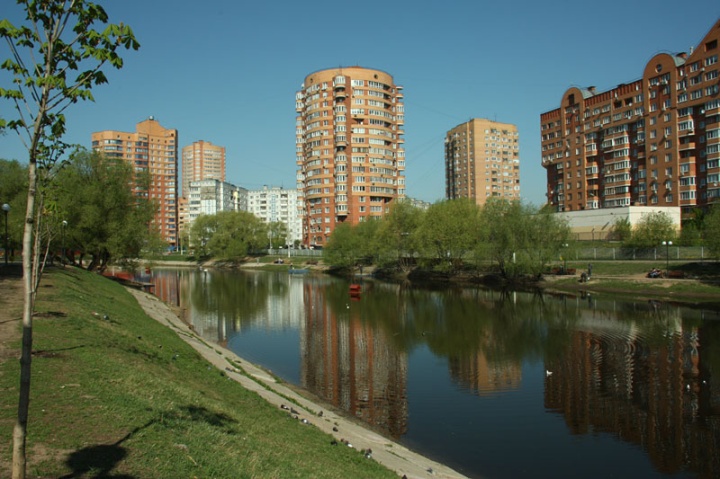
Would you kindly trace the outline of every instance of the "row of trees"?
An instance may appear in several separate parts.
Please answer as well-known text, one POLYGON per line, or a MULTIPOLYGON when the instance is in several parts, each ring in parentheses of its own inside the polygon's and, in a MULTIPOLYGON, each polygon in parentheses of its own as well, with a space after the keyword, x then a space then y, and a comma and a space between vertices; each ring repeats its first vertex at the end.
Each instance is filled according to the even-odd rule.
POLYGON ((550 263, 560 258, 571 237, 570 229, 566 221, 542 209, 520 202, 492 200, 482 207, 467 199, 439 201, 425 211, 405 202, 395 203, 387 215, 382 218, 361 223, 355 226, 345 223, 337 225, 324 251, 324 260, 335 267, 353 269, 370 263, 383 268, 398 268, 406 272, 417 265, 455 273, 468 264, 484 269, 490 266, 507 279, 514 279, 526 275, 537 275, 543 272, 550 263))
POLYGON ((720 207, 714 205, 709 208, 703 209, 699 208, 692 212, 690 216, 683 221, 681 230, 678 231, 671 217, 663 212, 654 212, 643 215, 633 227, 627 218, 623 218, 616 221, 613 226, 613 236, 622 243, 623 247, 638 249, 654 248, 666 241, 673 241, 675 245, 686 246, 706 246, 713 256, 720 257, 720 207))
MULTIPOLYGON (((425 212, 407 203, 396 203, 385 217, 353 226, 348 223, 338 224, 325 247, 324 258, 326 262, 336 267, 350 270, 370 264, 383 268, 397 268, 406 272, 417 265, 452 272, 470 264, 480 269, 493 269, 509 280, 528 275, 536 276, 547 270, 547 266, 566 257, 576 245, 567 222, 545 208, 539 208, 519 202, 492 200, 480 208, 468 199, 437 202, 425 212)), ((662 212, 647 213, 633 226, 627 218, 619 219, 613 226, 613 235, 626 248, 654 248, 666 241, 700 243, 707 247, 711 255, 720 258, 720 207, 714 207, 705 212, 699 212, 695 217, 702 216, 702 221, 692 221, 685 226, 690 232, 678 231, 670 216, 662 212)))
MULTIPOLYGON (((145 196, 136 194, 149 186, 150 176, 145 173, 135 174, 130 164, 120 159, 106 158, 95 152, 78 150, 49 178, 43 177, 39 184, 40 227, 35 241, 41 249, 40 258, 42 263, 62 257, 71 263, 83 266, 90 270, 104 270, 110 262, 132 262, 146 252, 154 253, 166 247, 158 233, 148 226, 153 218, 157 204, 145 196), (137 185, 135 191, 128 186, 132 184, 137 185)), ((8 229, 11 251, 20 249, 27 198, 27 166, 16 161, 0 160, 0 197, 8 199, 12 213, 8 215, 8 229)))

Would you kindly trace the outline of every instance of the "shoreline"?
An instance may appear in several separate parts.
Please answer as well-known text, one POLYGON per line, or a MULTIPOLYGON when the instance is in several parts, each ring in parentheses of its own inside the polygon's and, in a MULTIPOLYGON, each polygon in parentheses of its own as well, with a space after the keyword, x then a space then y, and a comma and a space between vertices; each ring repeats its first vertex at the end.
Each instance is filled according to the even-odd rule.
POLYGON ((216 344, 210 344, 198 336, 187 323, 183 321, 171 307, 158 298, 150 294, 130 287, 125 287, 135 298, 148 316, 167 326, 174 331, 210 363, 247 389, 256 393, 271 404, 279 408, 282 406, 291 407, 297 411, 296 419, 306 421, 332 437, 341 444, 340 440, 349 442, 356 450, 372 450, 372 459, 397 473, 399 477, 413 478, 430 477, 446 479, 467 479, 467 477, 447 466, 421 455, 394 441, 362 425, 356 420, 348 417, 300 393, 302 389, 280 382, 267 371, 245 360, 231 351, 216 344))

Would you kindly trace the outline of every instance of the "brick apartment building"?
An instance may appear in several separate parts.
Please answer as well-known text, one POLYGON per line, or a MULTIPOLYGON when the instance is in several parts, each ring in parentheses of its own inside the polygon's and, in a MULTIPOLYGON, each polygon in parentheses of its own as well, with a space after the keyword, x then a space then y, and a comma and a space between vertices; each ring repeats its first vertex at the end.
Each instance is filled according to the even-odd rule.
POLYGON ((182 148, 181 152, 182 164, 182 189, 181 193, 184 198, 188 196, 190 182, 203 180, 214 179, 223 182, 226 180, 226 151, 225 147, 215 145, 208 141, 200 140, 193 143, 182 148))
POLYGON ((594 87, 568 89, 564 94, 559 108, 541 114, 542 165, 547 171, 547 203, 557 211, 573 211, 632 206, 646 206, 681 207, 684 216, 694 209, 714 202, 720 195, 720 111, 718 45, 720 38, 720 21, 716 21, 711 29, 697 46, 689 52, 656 54, 645 65, 640 79, 603 92, 596 91, 594 87))
POLYGON ((150 171, 150 186, 147 192, 136 191, 140 194, 146 195, 158 205, 153 223, 170 247, 177 246, 178 224, 178 130, 164 128, 152 116, 136 125, 135 133, 110 130, 106 130, 92 133, 92 149, 101 152, 107 157, 120 158, 131 164, 136 172, 150 171))
POLYGON ((300 91, 296 95, 296 145, 297 187, 303 209, 303 245, 323 245, 337 224, 348 221, 355 224, 386 213, 391 203, 405 196, 405 158, 403 134, 404 114, 402 87, 395 84, 392 76, 385 72, 355 66, 318 71, 306 76, 300 91))
POLYGON ((468 198, 473 199, 477 205, 483 205, 490 198, 494 197, 511 201, 520 199, 520 179, 519 140, 517 126, 510 124, 497 122, 485 119, 473 119, 455 127, 447 132, 445 140, 445 165, 446 199, 468 198))

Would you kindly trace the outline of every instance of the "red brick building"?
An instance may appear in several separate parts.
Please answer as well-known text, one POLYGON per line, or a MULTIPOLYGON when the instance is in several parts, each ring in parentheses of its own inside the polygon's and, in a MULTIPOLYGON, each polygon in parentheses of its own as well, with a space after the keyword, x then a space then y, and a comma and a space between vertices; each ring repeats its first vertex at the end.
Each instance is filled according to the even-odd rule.
POLYGON ((151 116, 150 118, 137 124, 135 133, 108 130, 92 133, 92 149, 101 152, 108 157, 121 158, 130 163, 136 172, 149 171, 151 179, 150 187, 147 192, 137 192, 143 195, 147 194, 158 206, 153 223, 169 246, 174 247, 178 244, 178 130, 164 128, 151 116))
POLYGON ((685 213, 714 202, 720 195, 720 133, 719 56, 720 20, 716 22, 698 46, 686 53, 660 53, 651 58, 645 65, 640 79, 601 93, 593 87, 568 89, 563 96, 559 108, 541 114, 542 164, 547 171, 547 202, 557 211, 570 211, 627 206, 680 206, 685 213))
POLYGON ((405 196, 405 158, 403 134, 404 114, 402 87, 395 84, 392 76, 384 72, 355 66, 318 71, 307 76, 300 91, 296 95, 296 155, 298 196, 303 209, 303 245, 323 245, 337 224, 348 221, 355 224, 386 213, 392 202, 405 196))

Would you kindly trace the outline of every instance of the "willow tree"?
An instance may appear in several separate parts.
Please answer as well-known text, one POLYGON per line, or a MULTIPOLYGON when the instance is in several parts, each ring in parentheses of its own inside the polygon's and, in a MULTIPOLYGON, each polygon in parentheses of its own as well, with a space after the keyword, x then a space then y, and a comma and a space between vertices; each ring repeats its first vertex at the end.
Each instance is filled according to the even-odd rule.
POLYGON ((417 231, 425 258, 430 258, 437 264, 439 269, 443 269, 447 271, 457 271, 462 267, 465 257, 476 248, 478 243, 480 223, 480 209, 472 200, 464 198, 446 200, 434 203, 423 215, 417 231))
POLYGON ((20 26, 13 25, 8 19, 0 20, 0 36, 5 39, 9 48, 9 56, 0 66, 9 73, 13 82, 9 85, 0 85, 0 98, 13 105, 16 117, 0 119, 0 130, 12 130, 18 133, 28 153, 28 186, 22 247, 23 253, 24 308, 18 417, 13 433, 13 455, 12 478, 17 479, 24 478, 26 473, 26 441, 31 373, 32 319, 37 286, 40 278, 39 245, 36 239, 40 224, 38 189, 39 172, 50 171, 63 156, 68 145, 61 140, 66 131, 65 111, 71 105, 80 101, 93 100, 92 87, 108 82, 102 68, 109 66, 119 69, 124 65, 119 52, 123 49, 138 49, 139 45, 130 27, 122 24, 109 24, 106 12, 100 5, 84 0, 16 0, 19 7, 24 11, 25 19, 20 26))

